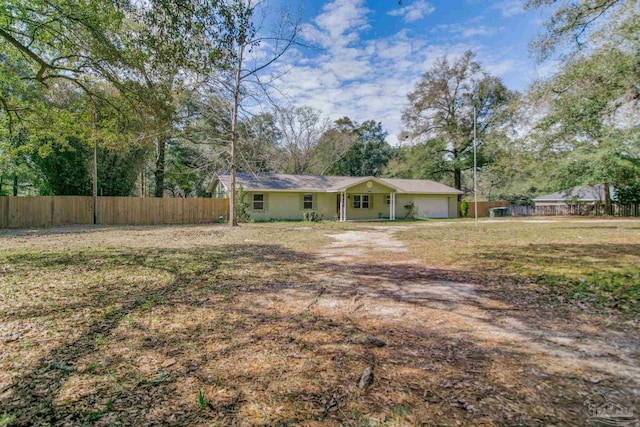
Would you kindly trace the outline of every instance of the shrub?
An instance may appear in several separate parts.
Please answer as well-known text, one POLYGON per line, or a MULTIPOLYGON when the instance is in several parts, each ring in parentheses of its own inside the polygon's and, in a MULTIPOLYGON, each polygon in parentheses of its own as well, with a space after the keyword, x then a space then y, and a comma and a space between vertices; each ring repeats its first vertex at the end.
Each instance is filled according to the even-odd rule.
POLYGON ((417 209, 413 201, 412 201, 407 204, 403 206, 407 211, 405 218, 408 219, 414 219, 417 213, 417 209))
POLYGON ((238 221, 243 222, 249 222, 251 219, 248 209, 251 204, 245 200, 246 193, 241 185, 238 189, 236 196, 236 213, 238 221))
POLYGON ((460 204, 460 216, 464 218, 465 217, 467 216, 468 211, 469 207, 467 202, 466 200, 462 200, 460 204))
POLYGON ((306 221, 316 222, 321 220, 321 218, 319 214, 313 211, 303 212, 303 220, 306 221))
POLYGON ((640 184, 630 184, 632 185, 621 186, 617 187, 616 196, 614 201, 623 204, 629 204, 640 203, 640 184))

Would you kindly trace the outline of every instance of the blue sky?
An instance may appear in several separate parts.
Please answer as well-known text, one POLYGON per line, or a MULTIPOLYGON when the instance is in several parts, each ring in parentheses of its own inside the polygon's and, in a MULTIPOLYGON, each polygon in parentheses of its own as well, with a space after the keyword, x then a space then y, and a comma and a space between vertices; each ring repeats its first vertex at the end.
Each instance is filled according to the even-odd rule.
POLYGON ((524 90, 534 79, 547 75, 553 67, 549 64, 538 65, 529 57, 528 44, 542 28, 543 17, 540 11, 523 11, 524 0, 403 0, 400 6, 396 0, 335 0, 331 1, 299 1, 304 14, 302 37, 304 42, 313 45, 315 49, 295 48, 274 72, 287 71, 277 84, 284 100, 300 105, 310 105, 332 119, 347 116, 357 121, 372 119, 381 121, 390 134, 389 143, 395 143, 402 128, 401 115, 406 103, 406 95, 411 91, 422 74, 439 58, 445 55, 455 57, 470 49, 477 53, 477 59, 489 72, 502 78, 508 87, 515 90, 524 90))

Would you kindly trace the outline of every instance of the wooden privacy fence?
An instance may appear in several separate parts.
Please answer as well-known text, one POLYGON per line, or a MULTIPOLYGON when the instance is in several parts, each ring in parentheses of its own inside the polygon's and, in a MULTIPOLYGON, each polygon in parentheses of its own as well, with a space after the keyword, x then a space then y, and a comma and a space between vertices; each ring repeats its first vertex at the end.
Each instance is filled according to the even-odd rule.
MULTIPOLYGON (((97 224, 124 225, 188 224, 216 222, 220 216, 228 218, 229 199, 199 198, 146 198, 124 197, 98 197, 97 210, 97 224)), ((39 196, 37 197, 0 197, 0 228, 18 228, 41 227, 76 224, 93 224, 92 198, 84 196, 39 196)))
POLYGON ((640 204, 629 204, 611 203, 611 211, 607 213, 604 204, 591 204, 579 203, 577 204, 551 205, 541 206, 527 206, 509 205, 509 215, 516 216, 598 216, 609 215, 619 217, 640 217, 640 204))
MULTIPOLYGON (((489 217, 489 209, 497 207, 506 207, 509 203, 505 201, 485 201, 483 202, 478 202, 478 217, 489 217)), ((468 202, 468 209, 467 213, 466 218, 475 218, 475 213, 474 208, 475 204, 474 202, 468 202)), ((460 205, 459 203, 458 208, 459 210, 460 205)))

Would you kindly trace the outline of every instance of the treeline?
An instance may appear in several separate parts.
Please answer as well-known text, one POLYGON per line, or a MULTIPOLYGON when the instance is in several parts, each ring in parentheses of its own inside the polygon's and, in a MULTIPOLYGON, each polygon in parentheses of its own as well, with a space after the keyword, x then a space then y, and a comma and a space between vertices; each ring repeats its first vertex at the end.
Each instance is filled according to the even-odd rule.
MULTIPOLYGON (((518 204, 530 204, 532 197, 581 185, 615 184, 618 201, 625 203, 640 203, 640 63, 640 8, 637 0, 555 2, 540 0, 529 0, 527 8, 553 8, 544 30, 531 44, 531 52, 538 61, 555 61, 557 72, 536 82, 524 93, 511 93, 495 78, 484 72, 471 53, 453 62, 442 59, 431 68, 408 96, 408 104, 403 116, 406 132, 401 139, 408 144, 397 152, 384 173, 390 176, 437 179, 469 193, 473 191, 473 111, 476 110, 480 197, 489 200, 506 200, 518 204)), ((605 203, 610 202, 609 185, 605 185, 605 203)))
POLYGON ((257 28, 254 17, 259 12, 259 22, 267 22, 262 5, 243 0, 187 0, 180 9, 166 2, 57 2, 2 0, 0 27, 0 195, 91 194, 95 163, 99 195, 132 195, 185 197, 206 196, 212 172, 233 170, 306 174, 361 175, 435 179, 470 193, 473 189, 474 113, 480 197, 527 204, 535 195, 583 184, 614 183, 629 200, 640 200, 640 44, 637 0, 558 2, 530 0, 527 8, 553 7, 545 32, 532 42, 532 52, 541 60, 555 60, 558 71, 521 93, 514 92, 480 66, 481 59, 471 52, 454 59, 440 58, 423 76, 408 97, 398 146, 390 146, 383 124, 375 119, 359 123, 345 117, 331 123, 321 112, 305 106, 275 105, 270 90, 276 85, 262 74, 298 42, 300 23, 286 11, 275 11, 279 21, 271 28, 257 28))

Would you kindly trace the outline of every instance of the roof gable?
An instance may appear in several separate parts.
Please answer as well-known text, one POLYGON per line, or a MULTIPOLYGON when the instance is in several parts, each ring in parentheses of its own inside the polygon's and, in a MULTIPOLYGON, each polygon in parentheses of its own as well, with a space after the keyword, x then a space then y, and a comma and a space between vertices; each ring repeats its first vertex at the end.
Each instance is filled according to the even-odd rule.
POLYGON ((337 192, 348 190, 347 189, 371 182, 390 189, 396 191, 401 191, 401 189, 393 185, 382 179, 377 178, 368 176, 369 177, 350 177, 342 181, 329 190, 337 192))

